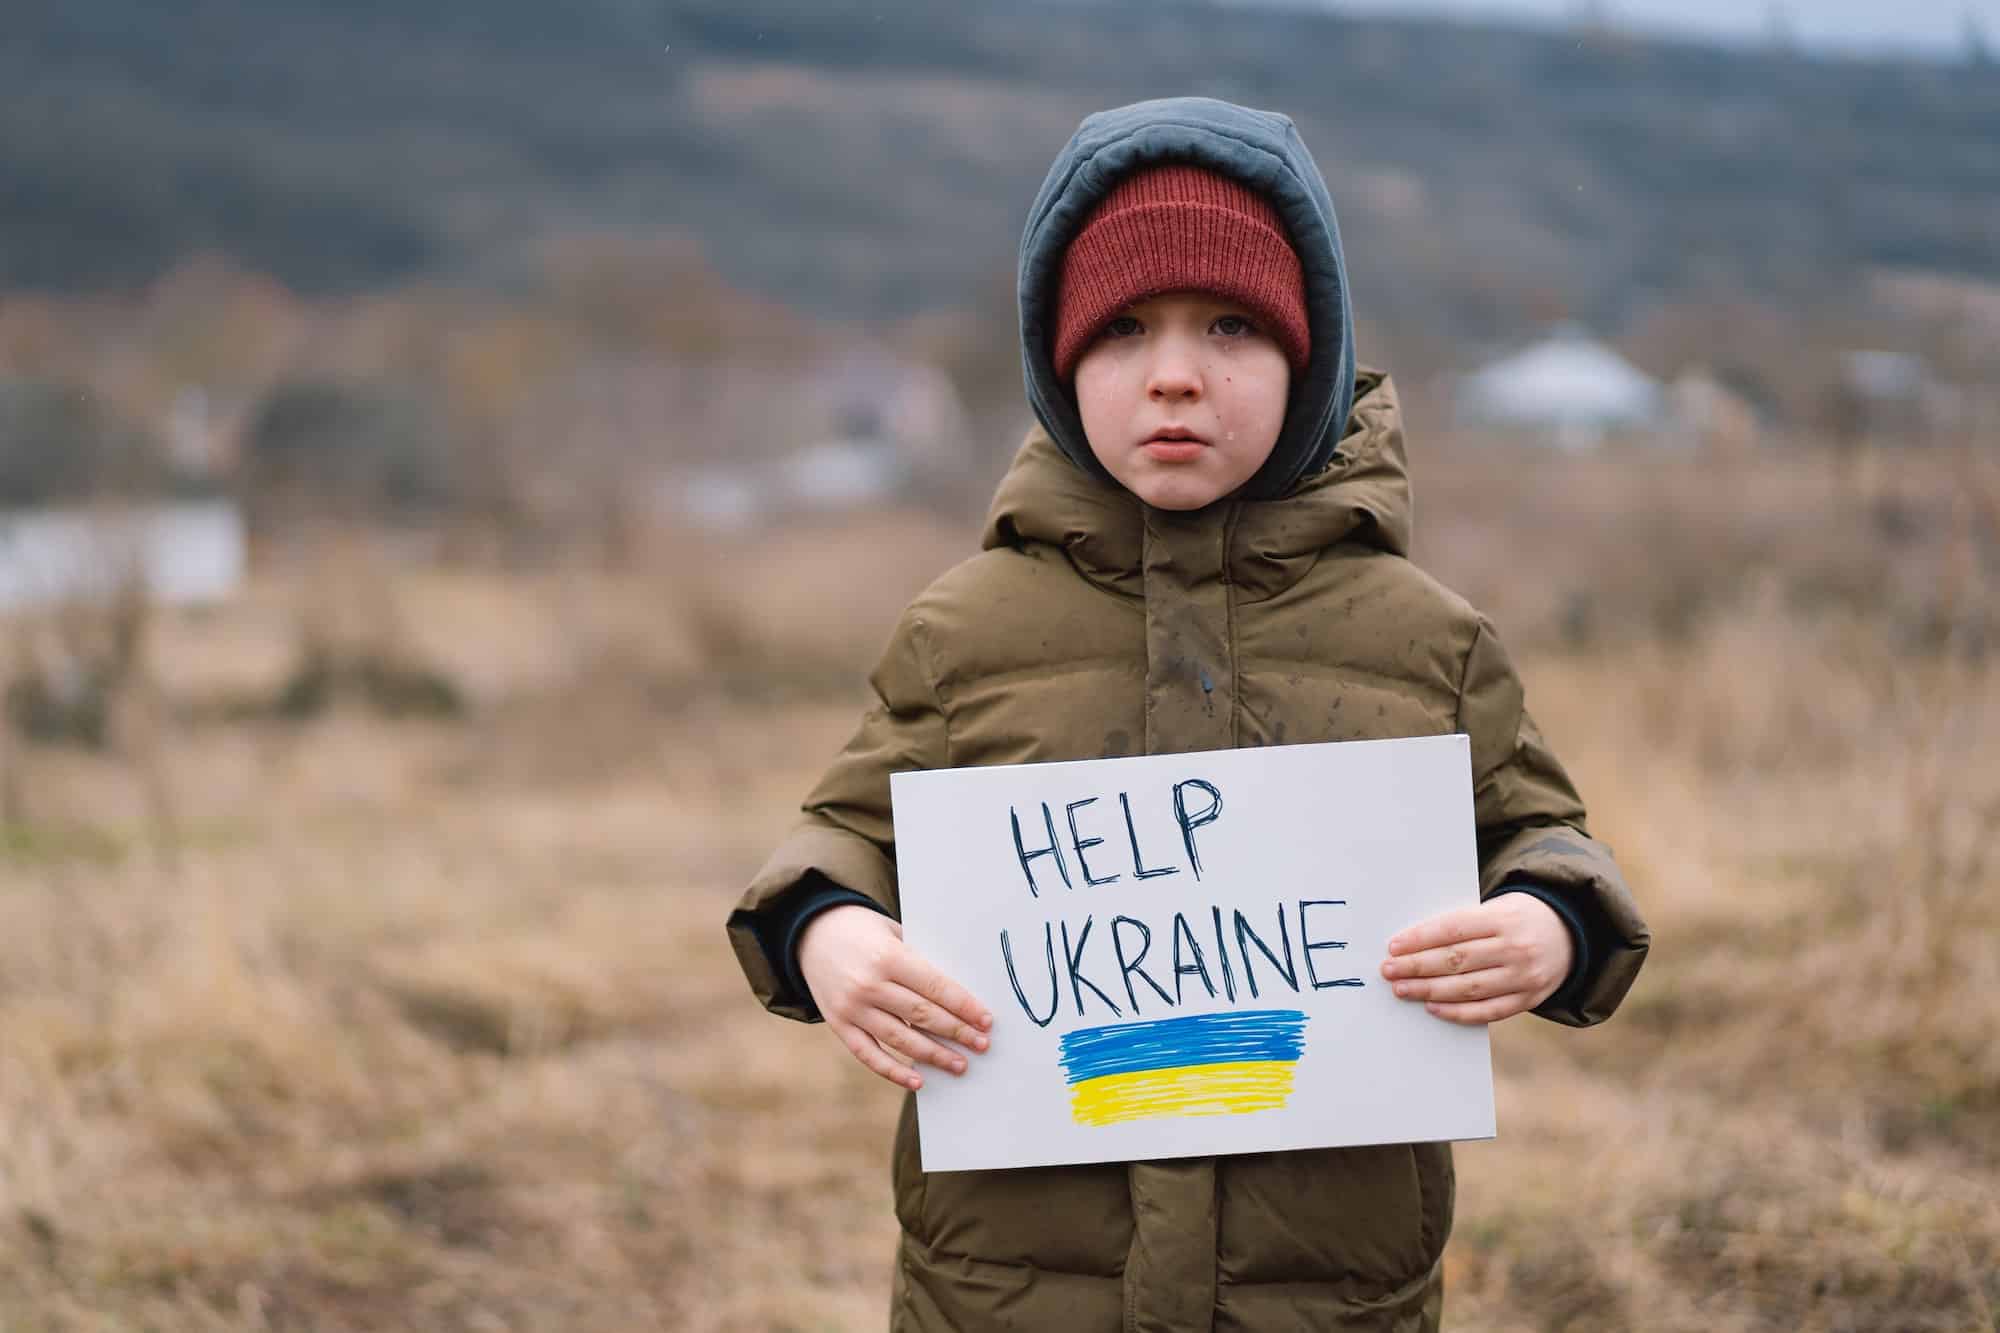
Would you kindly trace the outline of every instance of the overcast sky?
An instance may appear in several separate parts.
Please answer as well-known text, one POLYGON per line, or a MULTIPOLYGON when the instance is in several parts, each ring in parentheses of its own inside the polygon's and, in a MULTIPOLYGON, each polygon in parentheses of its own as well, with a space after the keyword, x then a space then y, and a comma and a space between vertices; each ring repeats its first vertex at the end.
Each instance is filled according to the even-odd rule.
MULTIPOLYGON (((1735 40, 1763 41, 1777 14, 1802 45, 1843 49, 1894 47, 1942 54, 1962 50, 1965 16, 1972 15, 1984 30, 1989 48, 2000 54, 2000 0, 1794 0, 1773 4, 1765 0, 1601 0, 1599 7, 1613 19, 1633 26, 1712 35, 1735 40)), ((1382 0, 1328 0, 1331 8, 1386 12, 1439 11, 1563 20, 1583 11, 1586 0, 1382 0)))

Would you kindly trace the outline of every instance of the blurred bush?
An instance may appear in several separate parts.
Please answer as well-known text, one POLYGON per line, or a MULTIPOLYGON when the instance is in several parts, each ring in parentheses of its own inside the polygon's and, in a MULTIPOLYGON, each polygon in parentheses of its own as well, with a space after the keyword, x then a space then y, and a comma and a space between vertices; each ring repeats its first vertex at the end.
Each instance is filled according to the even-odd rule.
POLYGON ((89 388, 55 379, 0 377, 0 507, 26 507, 75 502, 101 494, 155 494, 199 489, 194 480, 174 470, 148 434, 104 404, 89 388))
POLYGON ((342 655, 317 642, 307 644, 296 669, 281 687, 271 705, 272 713, 295 720, 313 717, 327 710, 338 699, 346 696, 390 717, 456 717, 466 709, 463 694, 447 676, 433 668, 387 655, 365 654, 342 655))
POLYGON ((302 508, 324 513, 406 516, 442 510, 460 493, 461 476, 450 437, 434 405, 420 392, 394 384, 307 379, 280 383, 265 398, 244 436, 242 466, 245 491, 259 520, 281 518, 302 508))

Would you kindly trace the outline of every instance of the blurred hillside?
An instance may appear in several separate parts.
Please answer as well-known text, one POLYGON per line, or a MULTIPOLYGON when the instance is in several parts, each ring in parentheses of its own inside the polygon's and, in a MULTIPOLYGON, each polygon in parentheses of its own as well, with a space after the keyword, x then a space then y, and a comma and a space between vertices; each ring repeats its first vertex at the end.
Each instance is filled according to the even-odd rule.
POLYGON ((1403 358, 1437 365, 1565 314, 1617 331, 1668 307, 1749 302, 1858 319, 1855 276, 1878 268, 2000 278, 2000 236, 1990 206, 2000 186, 2000 77, 1990 65, 1808 59, 1580 30, 1568 33, 1210 5, 847 3, 589 0, 567 5, 214 0, 170 9, 124 0, 14 12, 0 57, 0 286, 95 290, 148 281, 192 251, 215 250, 308 294, 438 275, 504 287, 537 242, 579 229, 689 232, 730 285, 826 316, 872 319, 977 303, 999 310, 1021 218, 1048 159, 1085 112, 1139 97, 1194 91, 1290 112, 1333 180, 1367 327, 1403 358))

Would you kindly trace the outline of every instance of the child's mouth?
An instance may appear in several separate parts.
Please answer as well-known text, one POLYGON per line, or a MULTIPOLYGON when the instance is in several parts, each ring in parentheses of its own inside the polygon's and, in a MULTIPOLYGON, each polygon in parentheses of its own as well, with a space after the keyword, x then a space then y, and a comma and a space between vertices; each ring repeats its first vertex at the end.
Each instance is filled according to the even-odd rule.
POLYGON ((1151 458, 1163 462, 1183 462, 1195 460, 1207 447, 1206 443, 1186 432, 1176 431, 1155 436, 1145 441, 1142 447, 1151 458))

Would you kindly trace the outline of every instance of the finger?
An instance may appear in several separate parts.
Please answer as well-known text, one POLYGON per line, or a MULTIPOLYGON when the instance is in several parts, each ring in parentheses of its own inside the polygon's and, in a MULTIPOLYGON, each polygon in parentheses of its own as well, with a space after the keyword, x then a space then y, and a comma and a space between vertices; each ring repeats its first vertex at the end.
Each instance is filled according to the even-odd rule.
POLYGON ((1455 975, 1504 965, 1507 961, 1504 940, 1496 936, 1434 948, 1391 958, 1382 965, 1383 975, 1388 978, 1427 977, 1455 975))
POLYGON ((1393 989, 1399 997, 1449 1003, 1458 1003, 1486 1000, 1522 992, 1517 978, 1505 969, 1491 968, 1462 975, 1398 981, 1393 989))
POLYGON ((1517 993, 1481 1001, 1461 1003, 1430 1002, 1426 1007, 1428 1012, 1445 1020, 1465 1025, 1479 1025, 1488 1024, 1524 1011, 1526 997, 1517 993))
POLYGON ((917 1030, 932 1033, 973 1051, 985 1051, 991 1042, 988 1036, 962 1018, 922 995, 903 986, 888 981, 869 993, 875 1004, 917 1030))
MULTIPOLYGON (((991 1030, 992 1014, 970 992, 928 963, 912 954, 905 953, 890 970, 888 979, 897 983, 921 999, 955 1017, 962 1023, 979 1032, 991 1030)), ((984 1050, 983 1039, 978 1042, 967 1040, 963 1044, 984 1050)), ((950 1036, 932 1023, 920 1025, 950 1036)))
POLYGON ((1391 955, 1405 954, 1491 936, 1498 933, 1498 927, 1482 905, 1445 913, 1418 923, 1399 932, 1390 939, 1388 947, 1391 955))
POLYGON ((900 1087, 916 1090, 922 1087, 922 1079, 918 1071, 895 1059, 869 1034, 859 1027, 850 1025, 843 1028, 840 1034, 841 1040, 856 1060, 876 1075, 900 1087))
POLYGON ((955 1074, 963 1073, 966 1067, 966 1058, 957 1051, 950 1050, 896 1018, 893 1014, 877 1011, 873 1019, 866 1025, 868 1030, 882 1046, 912 1062, 926 1063, 955 1074))

